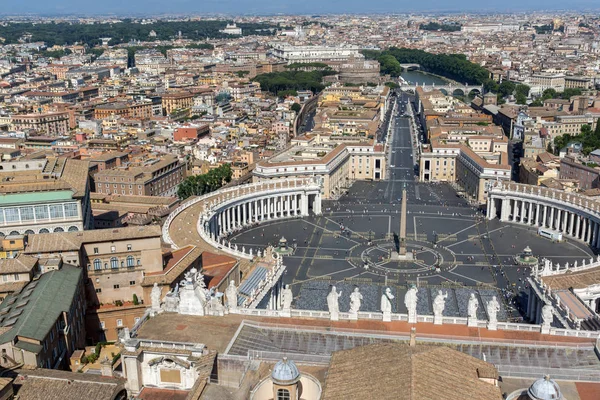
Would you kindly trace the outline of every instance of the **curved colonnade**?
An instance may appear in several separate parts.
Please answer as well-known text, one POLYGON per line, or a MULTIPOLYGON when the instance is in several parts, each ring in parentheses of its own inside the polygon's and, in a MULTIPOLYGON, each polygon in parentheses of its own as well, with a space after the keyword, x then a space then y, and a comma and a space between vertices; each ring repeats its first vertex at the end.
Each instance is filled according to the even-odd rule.
POLYGON ((250 260, 257 254, 251 249, 239 248, 225 239, 229 234, 258 223, 275 220, 308 216, 311 211, 318 216, 321 212, 321 181, 317 178, 312 177, 301 179, 284 179, 252 183, 223 189, 186 201, 170 214, 163 226, 163 240, 176 248, 191 244, 197 245, 198 239, 217 252, 221 251, 235 257, 250 260), (191 237, 182 232, 182 224, 190 224, 189 218, 196 218, 196 231, 199 237, 191 237))
POLYGON ((497 218, 501 221, 519 223, 540 228, 547 228, 584 242, 593 248, 600 248, 600 202, 578 194, 568 193, 558 190, 516 183, 494 182, 488 190, 487 219, 497 218))

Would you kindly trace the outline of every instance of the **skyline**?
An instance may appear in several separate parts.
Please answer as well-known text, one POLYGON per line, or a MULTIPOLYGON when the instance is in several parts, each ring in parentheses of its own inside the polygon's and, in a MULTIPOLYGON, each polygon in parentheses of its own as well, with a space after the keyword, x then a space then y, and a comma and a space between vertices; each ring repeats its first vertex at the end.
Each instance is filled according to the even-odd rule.
POLYGON ((416 4, 412 2, 396 2, 392 0, 381 0, 373 4, 365 5, 365 3, 354 0, 347 1, 333 0, 322 2, 311 0, 300 3, 284 0, 280 2, 274 2, 267 0, 256 0, 252 2, 241 0, 208 0, 198 4, 191 0, 171 0, 167 7, 163 1, 155 0, 122 2, 118 0, 107 0, 103 2, 81 2, 73 0, 60 0, 53 2, 33 0, 27 3, 11 2, 5 5, 0 15, 38 15, 43 16, 70 15, 169 15, 185 13, 204 14, 251 15, 357 14, 406 13, 502 13, 542 11, 554 12, 559 11, 590 11, 600 9, 598 2, 591 0, 574 0, 566 9, 564 2, 537 0, 525 2, 509 0, 503 2, 498 6, 487 4, 483 6, 475 0, 464 0, 458 4, 440 0, 424 0, 416 4))

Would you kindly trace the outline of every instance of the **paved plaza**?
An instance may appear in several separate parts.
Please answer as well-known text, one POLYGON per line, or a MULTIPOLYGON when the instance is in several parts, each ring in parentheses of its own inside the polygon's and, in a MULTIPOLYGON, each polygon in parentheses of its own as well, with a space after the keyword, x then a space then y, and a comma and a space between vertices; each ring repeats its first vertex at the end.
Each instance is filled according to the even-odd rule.
POLYGON ((485 212, 471 206, 447 184, 417 183, 407 118, 396 118, 389 158, 389 180, 377 182, 356 181, 340 199, 323 201, 323 215, 260 224, 231 236, 231 241, 248 248, 263 249, 269 245, 276 245, 283 236, 295 250, 283 259, 287 269, 284 281, 290 284, 294 293, 296 308, 325 309, 325 296, 333 284, 343 291, 340 308, 345 311, 347 298, 354 286, 358 286, 365 297, 364 311, 376 311, 383 288, 390 287, 396 296, 394 312, 404 312, 403 294, 409 284, 416 284, 424 294, 421 307, 425 315, 430 305, 429 296, 434 297, 440 288, 450 292, 451 301, 444 315, 466 316, 466 303, 470 292, 475 291, 480 299, 480 311, 492 295, 498 295, 504 300, 503 311, 508 319, 517 320, 526 299, 526 280, 530 269, 515 265, 513 257, 529 245, 535 256, 544 257, 562 265, 590 257, 591 251, 584 243, 569 239, 559 244, 538 236, 535 227, 485 220, 485 212), (407 249, 415 255, 413 261, 397 261, 389 258, 389 253, 395 248, 394 237, 399 232, 400 203, 403 188, 407 190, 407 249))

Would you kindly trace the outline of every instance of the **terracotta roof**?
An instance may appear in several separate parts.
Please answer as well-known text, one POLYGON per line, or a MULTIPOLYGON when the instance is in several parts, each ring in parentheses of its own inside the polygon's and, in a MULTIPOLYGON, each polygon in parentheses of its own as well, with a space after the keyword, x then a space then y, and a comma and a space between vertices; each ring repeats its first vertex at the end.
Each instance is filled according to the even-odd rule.
POLYGON ((143 279, 142 286, 150 286, 155 283, 162 284, 170 284, 176 280, 182 274, 201 256, 201 250, 192 245, 189 245, 172 251, 172 257, 167 264, 163 271, 151 273, 147 273, 143 279))
POLYGON ((88 374, 75 373, 57 370, 45 369, 26 370, 22 369, 13 384, 19 398, 31 400, 77 400, 84 399, 107 400, 115 399, 120 392, 124 390, 124 386, 125 380, 121 379, 110 378, 88 374))
POLYGON ((585 271, 574 273, 567 272, 564 274, 552 276, 542 277, 543 281, 554 290, 560 289, 579 288, 585 288, 589 286, 597 284, 600 280, 600 267, 596 267, 585 271))
POLYGON ((29 242, 24 253, 31 254, 66 251, 76 251, 80 249, 82 244, 87 243, 110 241, 116 241, 130 239, 136 239, 152 237, 161 237, 161 228, 157 225, 150 225, 146 226, 124 227, 123 228, 91 230, 76 232, 66 232, 28 235, 29 242))
POLYGON ((491 364, 449 348, 423 345, 409 346, 405 344, 394 343, 364 346, 333 353, 325 385, 322 400, 357 398, 363 399, 444 400, 464 399, 481 400, 502 400, 501 390, 492 384, 480 380, 480 378, 495 378, 499 375, 491 364))
POLYGON ((31 272, 38 262, 37 258, 33 257, 20 253, 16 258, 8 259, 0 259, 0 274, 25 273, 31 272))

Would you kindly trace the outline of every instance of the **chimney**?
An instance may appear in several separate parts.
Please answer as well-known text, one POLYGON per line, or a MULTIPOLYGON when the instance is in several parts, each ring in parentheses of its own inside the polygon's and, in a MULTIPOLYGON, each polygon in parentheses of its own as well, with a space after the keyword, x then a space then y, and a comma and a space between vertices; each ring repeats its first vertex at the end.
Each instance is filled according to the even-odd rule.
POLYGON ((101 375, 104 376, 109 377, 113 377, 112 361, 107 357, 106 357, 100 362, 101 366, 101 375))
POLYGON ((410 336, 409 346, 412 347, 416 346, 416 327, 412 327, 411 329, 410 336))

